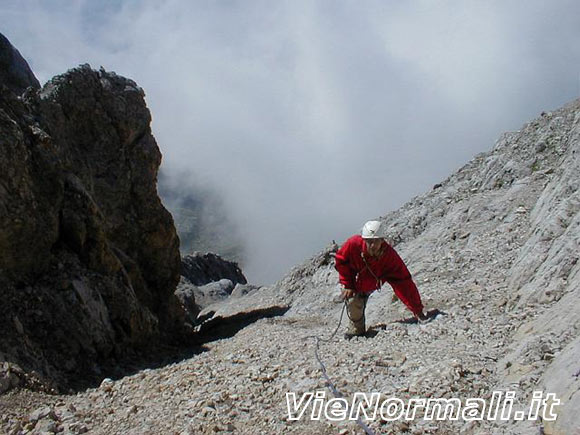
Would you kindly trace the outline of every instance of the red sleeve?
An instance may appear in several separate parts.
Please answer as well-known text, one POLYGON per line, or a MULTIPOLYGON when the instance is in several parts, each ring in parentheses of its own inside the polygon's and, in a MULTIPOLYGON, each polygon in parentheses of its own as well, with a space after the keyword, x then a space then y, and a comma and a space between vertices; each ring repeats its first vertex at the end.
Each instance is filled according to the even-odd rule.
POLYGON ((405 264, 395 250, 391 248, 387 261, 388 265, 382 277, 381 275, 381 281, 385 281, 389 283, 397 296, 408 308, 414 314, 418 314, 423 311, 423 306, 419 292, 405 264))
POLYGON ((347 289, 355 290, 355 282, 356 272, 351 267, 349 258, 352 250, 351 245, 353 244, 349 238, 342 246, 337 252, 335 256, 335 268, 339 274, 339 282, 347 289))

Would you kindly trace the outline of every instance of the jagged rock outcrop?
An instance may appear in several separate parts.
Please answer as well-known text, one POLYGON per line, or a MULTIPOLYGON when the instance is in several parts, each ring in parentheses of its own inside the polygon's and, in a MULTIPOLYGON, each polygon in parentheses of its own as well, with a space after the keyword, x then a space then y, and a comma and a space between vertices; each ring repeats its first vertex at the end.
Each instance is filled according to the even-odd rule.
POLYGON ((182 278, 175 293, 186 310, 188 322, 193 325, 199 323, 197 317, 201 310, 217 302, 224 301, 232 295, 237 298, 259 287, 248 284, 242 271, 236 262, 229 261, 214 253, 206 253, 194 252, 193 254, 184 256, 182 260, 182 278))
POLYGON ((186 309, 189 323, 195 324, 197 316, 200 310, 214 303, 229 298, 237 284, 246 285, 247 281, 238 264, 224 259, 220 256, 211 252, 205 253, 195 252, 183 257, 181 271, 182 277, 176 292, 177 296, 186 309))
POLYGON ((10 90, 16 94, 21 94, 27 87, 40 88, 40 85, 30 68, 28 64, 16 48, 14 48, 7 38, 0 33, 0 82, 10 90))
POLYGON ((228 279, 234 284, 246 284, 247 280, 237 263, 223 259, 221 256, 210 252, 207 253, 195 252, 191 254, 183 256, 181 274, 191 283, 199 286, 218 281, 222 279, 228 279))
POLYGON ((0 281, 2 293, 0 308, 0 360, 18 364, 27 371, 36 370, 46 379, 59 380, 61 385, 78 383, 92 375, 98 375, 102 365, 125 353, 127 349, 154 341, 156 337, 177 330, 183 322, 183 313, 173 292, 179 280, 180 268, 179 243, 172 219, 157 197, 156 180, 161 154, 150 129, 150 114, 145 104, 143 91, 132 81, 110 72, 92 70, 87 64, 52 79, 40 89, 28 66, 15 49, 2 36, 0 47, 0 62, 13 61, 2 69, 0 103, 0 165, 0 227, 0 281))

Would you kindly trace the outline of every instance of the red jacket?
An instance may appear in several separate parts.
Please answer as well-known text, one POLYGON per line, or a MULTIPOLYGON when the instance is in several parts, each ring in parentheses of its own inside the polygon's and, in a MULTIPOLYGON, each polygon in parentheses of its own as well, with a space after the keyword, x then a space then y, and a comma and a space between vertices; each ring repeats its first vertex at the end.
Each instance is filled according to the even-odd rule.
POLYGON ((366 244, 360 235, 354 235, 346 241, 336 254, 335 261, 335 267, 339 274, 339 281, 347 289, 351 289, 358 293, 369 294, 378 289, 386 282, 390 284, 398 298, 415 314, 422 313, 423 307, 419 293, 405 264, 393 247, 384 241, 383 248, 383 253, 380 257, 374 258, 368 255, 366 244))

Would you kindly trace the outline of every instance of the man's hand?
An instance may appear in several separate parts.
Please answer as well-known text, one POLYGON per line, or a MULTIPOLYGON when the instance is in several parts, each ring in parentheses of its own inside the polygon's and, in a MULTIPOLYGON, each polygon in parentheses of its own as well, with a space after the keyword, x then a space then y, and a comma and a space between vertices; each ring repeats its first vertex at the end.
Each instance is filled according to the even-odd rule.
POLYGON ((354 290, 348 289, 343 289, 341 295, 342 299, 345 300, 349 299, 353 297, 355 293, 354 290))

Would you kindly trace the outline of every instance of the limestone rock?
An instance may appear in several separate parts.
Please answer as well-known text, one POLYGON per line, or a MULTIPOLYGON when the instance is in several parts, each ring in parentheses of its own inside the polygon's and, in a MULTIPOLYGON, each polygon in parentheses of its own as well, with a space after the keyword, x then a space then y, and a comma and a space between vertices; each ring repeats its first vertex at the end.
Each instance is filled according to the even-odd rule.
POLYGON ((240 296, 249 292, 254 286, 248 287, 246 278, 237 263, 226 260, 217 254, 194 252, 193 254, 184 256, 182 260, 182 276, 175 293, 187 313, 187 319, 190 324, 197 324, 196 319, 200 311, 211 305, 229 298, 235 288, 239 288, 235 296, 240 296))
POLYGON ((247 295, 252 292, 259 289, 261 287, 256 285, 248 284, 243 284, 237 283, 239 284, 236 284, 230 295, 233 298, 238 298, 247 295))

